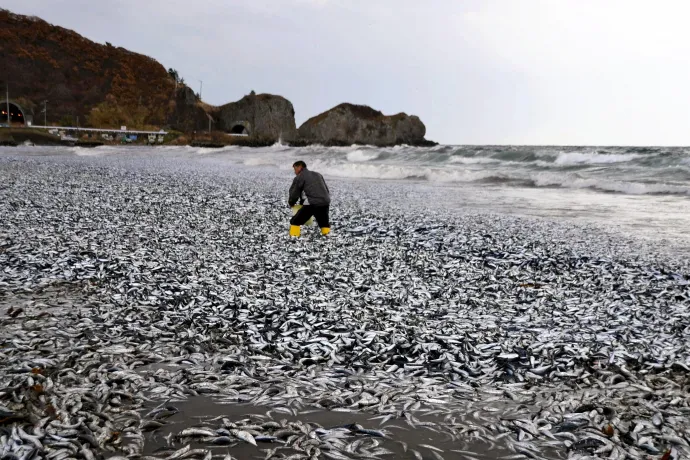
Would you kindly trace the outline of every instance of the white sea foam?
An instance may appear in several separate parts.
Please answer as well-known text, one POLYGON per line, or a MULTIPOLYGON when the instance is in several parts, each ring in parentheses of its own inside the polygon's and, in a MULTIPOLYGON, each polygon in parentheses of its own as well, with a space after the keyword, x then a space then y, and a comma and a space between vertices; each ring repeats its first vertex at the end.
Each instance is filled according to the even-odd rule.
POLYGON ((424 171, 424 177, 428 180, 434 182, 473 182, 491 179, 504 180, 508 178, 502 174, 489 170, 470 171, 462 169, 450 169, 430 168, 424 171))
POLYGON ((394 180, 418 180, 441 183, 470 183, 480 181, 530 183, 537 187, 556 187, 580 189, 592 189, 604 191, 638 195, 651 194, 667 194, 690 195, 690 186, 660 183, 646 183, 631 181, 612 180, 607 178, 583 178, 575 175, 558 173, 538 173, 515 169, 511 170, 504 169, 500 170, 491 169, 469 170, 462 168, 442 167, 438 168, 409 165, 372 164, 362 163, 340 163, 332 160, 322 161, 313 162, 314 169, 319 171, 328 176, 350 178, 394 180))
POLYGON ((594 152, 589 153, 585 152, 560 152, 554 161, 555 164, 562 165, 593 164, 604 164, 628 162, 640 156, 636 154, 602 154, 594 152))
POLYGON ((386 165, 381 165, 361 163, 343 163, 328 161, 315 160, 309 168, 330 176, 348 178, 379 179, 398 179, 423 178, 423 173, 413 167, 408 166, 386 165))
POLYGON ((452 164, 490 164, 501 163, 502 161, 498 159, 487 157, 470 157, 454 156, 448 159, 447 163, 452 164))
POLYGON ((105 146, 89 147, 81 147, 77 146, 71 147, 66 147, 66 150, 71 153, 78 156, 104 156, 112 154, 116 154, 124 151, 121 146, 103 145, 105 146))
POLYGON ((571 175, 543 174, 536 174, 530 177, 536 187, 556 187, 583 189, 594 189, 603 191, 623 193, 634 195, 657 194, 667 194, 690 195, 690 186, 659 183, 645 183, 629 181, 621 181, 602 178, 584 178, 571 175))
POLYGON ((238 150, 238 146, 226 146, 219 148, 214 148, 200 147, 196 148, 195 153, 199 155, 221 154, 221 153, 237 151, 238 150))
POLYGON ((347 160, 351 162, 364 162, 374 160, 379 157, 379 152, 375 151, 369 151, 357 149, 346 154, 347 160))
POLYGON ((340 163, 332 161, 323 161, 315 160, 313 164, 313 169, 326 175, 335 177, 373 179, 398 180, 412 179, 433 182, 455 182, 459 183, 470 182, 491 178, 497 175, 496 171, 486 170, 472 171, 464 169, 443 167, 437 168, 412 165, 372 164, 362 163, 340 163))
POLYGON ((262 148, 250 148, 231 146, 219 149, 200 148, 185 146, 165 146, 149 147, 121 145, 92 148, 70 147, 33 148, 19 147, 15 150, 49 154, 64 154, 82 157, 116 156, 126 158, 136 155, 174 159, 198 158, 207 164, 217 164, 220 169, 232 164, 263 168, 276 168, 289 173, 293 162, 299 159, 306 161, 311 169, 332 177, 390 180, 412 180, 432 183, 483 183, 489 183, 538 188, 551 187, 574 189, 587 189, 637 195, 660 194, 683 196, 690 196, 690 182, 682 173, 690 168, 690 159, 685 152, 674 151, 671 155, 665 152, 657 158, 655 154, 634 152, 621 148, 612 148, 605 152, 581 149, 567 152, 552 148, 537 150, 526 148, 505 148, 502 154, 499 148, 487 148, 485 152, 477 153, 476 147, 464 155, 461 147, 450 148, 456 155, 440 155, 437 151, 447 147, 421 148, 406 146, 383 148, 357 146, 339 147, 312 146, 299 148, 292 148, 279 144, 262 148), (497 158, 497 154, 506 157, 513 149, 518 157, 531 157, 533 161, 513 161, 497 158), (582 165, 576 174, 568 171, 571 165, 582 165), (644 158, 644 165, 633 161, 644 158), (535 166, 547 168, 539 170, 535 166))
POLYGON ((260 156, 258 157, 254 157, 246 158, 243 162, 244 165, 251 166, 278 166, 279 164, 277 160, 273 157, 267 156, 260 156))
POLYGON ((77 156, 98 156, 104 154, 105 152, 97 150, 97 148, 70 147, 68 150, 71 153, 77 156))

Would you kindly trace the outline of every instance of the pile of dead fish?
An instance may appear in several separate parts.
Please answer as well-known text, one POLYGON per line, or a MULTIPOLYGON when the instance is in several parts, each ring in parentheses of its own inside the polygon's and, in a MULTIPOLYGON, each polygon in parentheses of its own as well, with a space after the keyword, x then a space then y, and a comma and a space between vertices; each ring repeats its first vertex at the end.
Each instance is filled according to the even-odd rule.
POLYGON ((228 167, 195 159, 168 161, 152 154, 81 158, 62 155, 25 156, 0 154, 0 459, 63 458, 287 458, 294 459, 417 458, 690 458, 690 289, 687 261, 661 257, 587 228, 506 216, 450 214, 429 206, 422 214, 408 208, 399 188, 412 186, 333 182, 333 235, 324 238, 307 228, 299 241, 287 237, 286 174, 268 170, 228 167), (190 425, 191 407, 210 398, 228 405, 228 415, 202 417, 190 425), (326 412, 334 423, 315 421, 326 412))

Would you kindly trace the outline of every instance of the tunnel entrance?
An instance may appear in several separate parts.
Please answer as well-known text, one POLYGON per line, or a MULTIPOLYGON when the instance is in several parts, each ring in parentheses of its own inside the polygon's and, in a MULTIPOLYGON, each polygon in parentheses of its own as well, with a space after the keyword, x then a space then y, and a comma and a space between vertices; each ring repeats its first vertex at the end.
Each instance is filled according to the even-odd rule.
MULTIPOLYGON (((24 112, 21 107, 14 103, 10 102, 9 105, 10 117, 10 121, 11 125, 25 125, 26 121, 24 112)), ((5 125, 8 123, 7 110, 7 100, 0 102, 0 125, 5 125)))
POLYGON ((231 132, 233 134, 248 134, 247 130, 244 125, 238 124, 237 124, 232 127, 231 132))

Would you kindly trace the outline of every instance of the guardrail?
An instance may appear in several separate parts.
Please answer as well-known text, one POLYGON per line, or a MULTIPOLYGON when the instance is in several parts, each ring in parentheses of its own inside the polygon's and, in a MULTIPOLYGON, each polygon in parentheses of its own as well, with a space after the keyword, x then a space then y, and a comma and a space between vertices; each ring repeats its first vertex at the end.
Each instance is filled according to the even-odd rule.
POLYGON ((147 134, 166 135, 169 133, 163 130, 157 131, 131 130, 112 129, 92 128, 75 127, 49 126, 44 126, 32 125, 30 126, 19 127, 19 128, 34 129, 44 129, 64 131, 76 131, 95 132, 110 133, 133 134, 147 134))

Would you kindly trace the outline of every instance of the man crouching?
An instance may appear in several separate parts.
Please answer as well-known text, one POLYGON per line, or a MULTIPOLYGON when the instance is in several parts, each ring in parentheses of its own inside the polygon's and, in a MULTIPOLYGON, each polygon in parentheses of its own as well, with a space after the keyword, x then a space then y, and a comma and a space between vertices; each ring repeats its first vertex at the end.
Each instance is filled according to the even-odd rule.
POLYGON ((330 193, 328 188, 322 175, 316 172, 308 170, 305 161, 298 161, 293 164, 293 168, 296 176, 290 188, 288 204, 291 208, 302 198, 302 192, 306 196, 308 204, 302 206, 292 218, 290 222, 290 236, 299 237, 301 233, 300 226, 304 224, 313 216, 316 220, 321 230, 321 235, 327 235, 330 231, 329 215, 330 197, 330 193))

